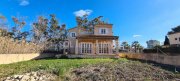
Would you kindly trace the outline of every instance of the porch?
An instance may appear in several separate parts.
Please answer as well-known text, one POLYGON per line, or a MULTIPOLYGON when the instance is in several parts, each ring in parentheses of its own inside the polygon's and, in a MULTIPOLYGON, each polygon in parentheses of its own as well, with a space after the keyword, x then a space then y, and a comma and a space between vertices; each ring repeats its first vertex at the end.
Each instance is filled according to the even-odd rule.
POLYGON ((103 54, 104 55, 109 54, 113 54, 113 50, 116 50, 116 53, 118 53, 118 47, 117 49, 118 45, 118 36, 107 36, 91 35, 87 35, 85 36, 80 36, 76 37, 75 53, 76 54, 87 54, 85 55, 90 54, 97 54, 95 55, 99 54, 103 54), (115 43, 115 46, 112 44, 115 43), (113 42, 114 41, 116 42, 113 42))

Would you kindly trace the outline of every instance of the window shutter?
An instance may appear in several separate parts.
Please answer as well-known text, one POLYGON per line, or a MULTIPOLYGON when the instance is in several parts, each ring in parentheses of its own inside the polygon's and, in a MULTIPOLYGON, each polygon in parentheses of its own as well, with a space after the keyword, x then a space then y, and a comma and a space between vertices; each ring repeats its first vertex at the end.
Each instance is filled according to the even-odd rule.
POLYGON ((106 28, 106 33, 104 34, 108 34, 108 28, 106 28))
POLYGON ((103 29, 99 28, 99 34, 101 34, 101 30, 103 29))

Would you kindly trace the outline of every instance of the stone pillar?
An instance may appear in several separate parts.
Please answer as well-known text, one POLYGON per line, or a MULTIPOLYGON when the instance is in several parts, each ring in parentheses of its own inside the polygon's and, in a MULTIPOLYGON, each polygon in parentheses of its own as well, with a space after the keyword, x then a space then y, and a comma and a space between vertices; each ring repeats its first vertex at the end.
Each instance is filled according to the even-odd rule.
POLYGON ((115 41, 116 49, 115 47, 116 53, 117 55, 119 52, 119 42, 117 38, 115 41))
POLYGON ((78 47, 79 43, 78 45, 78 39, 76 37, 76 43, 75 50, 75 54, 78 54, 79 46, 78 47))
POLYGON ((96 40, 96 47, 95 45, 96 53, 94 54, 99 54, 99 51, 98 40, 96 40))

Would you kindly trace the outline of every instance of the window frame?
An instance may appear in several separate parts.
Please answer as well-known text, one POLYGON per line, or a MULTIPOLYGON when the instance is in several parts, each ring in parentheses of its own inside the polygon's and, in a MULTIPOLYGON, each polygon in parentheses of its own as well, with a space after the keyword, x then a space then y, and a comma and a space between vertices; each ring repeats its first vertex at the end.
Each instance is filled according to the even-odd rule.
POLYGON ((106 28, 100 28, 99 30, 99 34, 103 35, 107 35, 108 33, 108 29, 106 28))
POLYGON ((75 38, 76 36, 76 32, 71 32, 71 37, 75 38))
POLYGON ((82 54, 91 54, 93 49, 93 43, 89 42, 81 42, 80 46, 81 44, 81 50, 80 50, 82 54))

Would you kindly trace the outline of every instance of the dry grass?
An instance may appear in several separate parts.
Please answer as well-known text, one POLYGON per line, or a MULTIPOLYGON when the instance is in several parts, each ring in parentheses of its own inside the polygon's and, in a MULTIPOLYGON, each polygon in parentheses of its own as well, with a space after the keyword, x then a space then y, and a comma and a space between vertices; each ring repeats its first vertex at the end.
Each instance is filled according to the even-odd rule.
POLYGON ((15 40, 11 38, 7 37, 0 37, 0 54, 15 54, 22 53, 20 54, 27 53, 34 53, 41 52, 41 51, 43 48, 43 46, 40 46, 33 43, 27 43, 29 42, 15 40))

